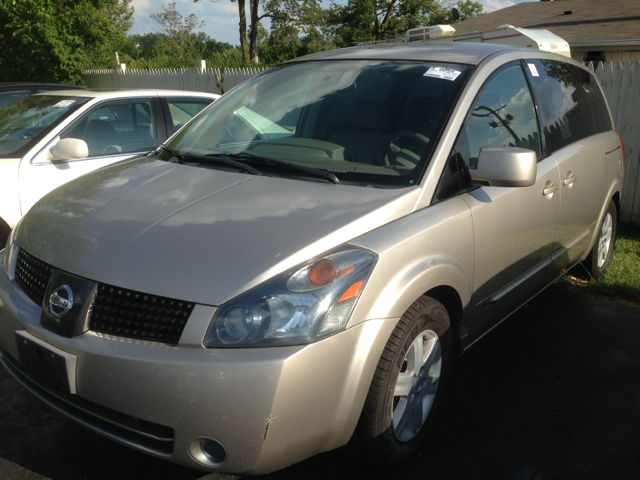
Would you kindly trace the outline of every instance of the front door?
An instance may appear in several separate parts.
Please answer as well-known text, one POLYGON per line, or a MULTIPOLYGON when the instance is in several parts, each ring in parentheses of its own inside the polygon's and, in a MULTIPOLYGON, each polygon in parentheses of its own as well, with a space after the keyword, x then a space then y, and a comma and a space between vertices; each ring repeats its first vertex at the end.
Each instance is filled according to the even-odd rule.
POLYGON ((51 143, 29 161, 21 162, 19 176, 21 211, 23 215, 43 196, 57 187, 91 171, 138 154, 149 152, 157 147, 156 105, 150 98, 130 98, 119 100, 109 101, 99 104, 80 117, 70 125, 51 143), (62 138, 76 138, 86 141, 90 155, 83 159, 75 159, 60 163, 51 163, 51 153, 55 145, 62 138))
POLYGON ((533 150, 538 154, 537 177, 534 186, 513 188, 501 187, 487 187, 471 188, 461 196, 470 206, 474 228, 474 271, 473 320, 470 326, 470 342, 476 339, 538 292, 548 267, 555 237, 560 207, 558 167, 553 157, 543 158, 538 121, 531 94, 521 64, 516 61, 499 69, 487 80, 469 113, 455 146, 455 153, 467 166, 476 167, 480 150, 483 146, 511 146, 533 150))

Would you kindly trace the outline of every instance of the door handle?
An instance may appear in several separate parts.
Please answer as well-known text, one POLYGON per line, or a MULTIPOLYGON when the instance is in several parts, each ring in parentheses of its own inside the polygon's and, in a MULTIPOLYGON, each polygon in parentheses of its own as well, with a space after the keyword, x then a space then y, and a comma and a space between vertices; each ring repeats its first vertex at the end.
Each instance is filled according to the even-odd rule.
POLYGON ((551 184, 551 185, 547 187, 542 190, 542 194, 545 196, 549 195, 553 193, 559 189, 559 186, 554 184, 551 184))
POLYGON ((563 186, 568 186, 573 184, 576 180, 576 176, 570 171, 569 170, 568 175, 564 180, 563 178, 563 186))

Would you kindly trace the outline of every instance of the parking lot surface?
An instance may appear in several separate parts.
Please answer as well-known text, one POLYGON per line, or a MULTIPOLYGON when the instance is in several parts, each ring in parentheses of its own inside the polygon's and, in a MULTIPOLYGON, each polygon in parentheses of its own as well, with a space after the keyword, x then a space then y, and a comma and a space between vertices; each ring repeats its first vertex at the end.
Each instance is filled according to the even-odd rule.
MULTIPOLYGON (((318 455, 301 463, 261 478, 278 480, 342 478, 357 479, 385 478, 396 479, 505 479, 524 480, 563 479, 637 479, 640 466, 640 310, 621 303, 589 297, 553 285, 471 348, 462 358, 455 388, 430 440, 420 457, 410 467, 395 475, 378 475, 349 460, 348 453, 336 451, 318 455)), ((21 387, 4 369, 0 367, 0 479, 106 479, 125 478, 148 479, 230 479, 234 477, 191 470, 136 452, 92 433, 50 409, 21 387)))

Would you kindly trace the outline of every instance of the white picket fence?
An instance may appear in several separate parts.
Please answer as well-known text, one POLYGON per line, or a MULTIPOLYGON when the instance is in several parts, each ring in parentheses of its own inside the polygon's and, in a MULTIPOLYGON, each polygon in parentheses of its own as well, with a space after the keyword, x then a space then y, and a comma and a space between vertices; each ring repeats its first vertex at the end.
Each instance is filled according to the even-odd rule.
MULTIPOLYGON (((607 62, 588 65, 598 78, 602 86, 612 112, 617 130, 624 139, 626 152, 626 167, 622 200, 621 221, 640 224, 640 62, 607 62)), ((89 88, 161 88, 207 92, 221 94, 232 89, 239 84, 265 70, 264 68, 226 68, 222 70, 215 68, 197 69, 99 70, 87 71, 82 77, 89 88)))
POLYGON ((607 62, 587 65, 596 75, 602 86, 614 119, 616 129, 624 141, 626 153, 626 163, 624 185, 621 206, 621 221, 640 224, 640 62, 607 62))
POLYGON ((193 69, 153 69, 97 70, 86 71, 82 76, 85 83, 89 88, 141 88, 172 89, 213 93, 220 94, 230 89, 265 70, 264 68, 225 68, 222 74, 219 68, 208 68, 204 69, 195 68, 193 69))

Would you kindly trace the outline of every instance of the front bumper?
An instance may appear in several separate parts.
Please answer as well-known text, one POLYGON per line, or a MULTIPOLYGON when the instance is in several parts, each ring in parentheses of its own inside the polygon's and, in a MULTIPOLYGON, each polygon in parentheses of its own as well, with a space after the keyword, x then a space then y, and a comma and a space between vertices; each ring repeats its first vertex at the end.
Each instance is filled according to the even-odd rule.
POLYGON ((88 332, 73 338, 60 337, 40 325, 41 308, 33 303, 0 268, 0 351, 2 363, 17 380, 51 406, 96 432, 136 449, 189 467, 239 474, 260 474, 282 468, 320 452, 337 448, 348 441, 355 427, 379 358, 398 319, 369 320, 339 334, 311 345, 273 348, 215 349, 201 347, 201 342, 215 308, 197 305, 198 315, 190 319, 178 345, 174 346, 88 332), (50 384, 30 375, 20 367, 15 331, 25 331, 50 345, 77 356, 76 379, 77 395, 66 394, 50 384), (218 465, 199 463, 188 451, 190 444, 201 437, 216 439, 226 450, 226 460, 218 465))

